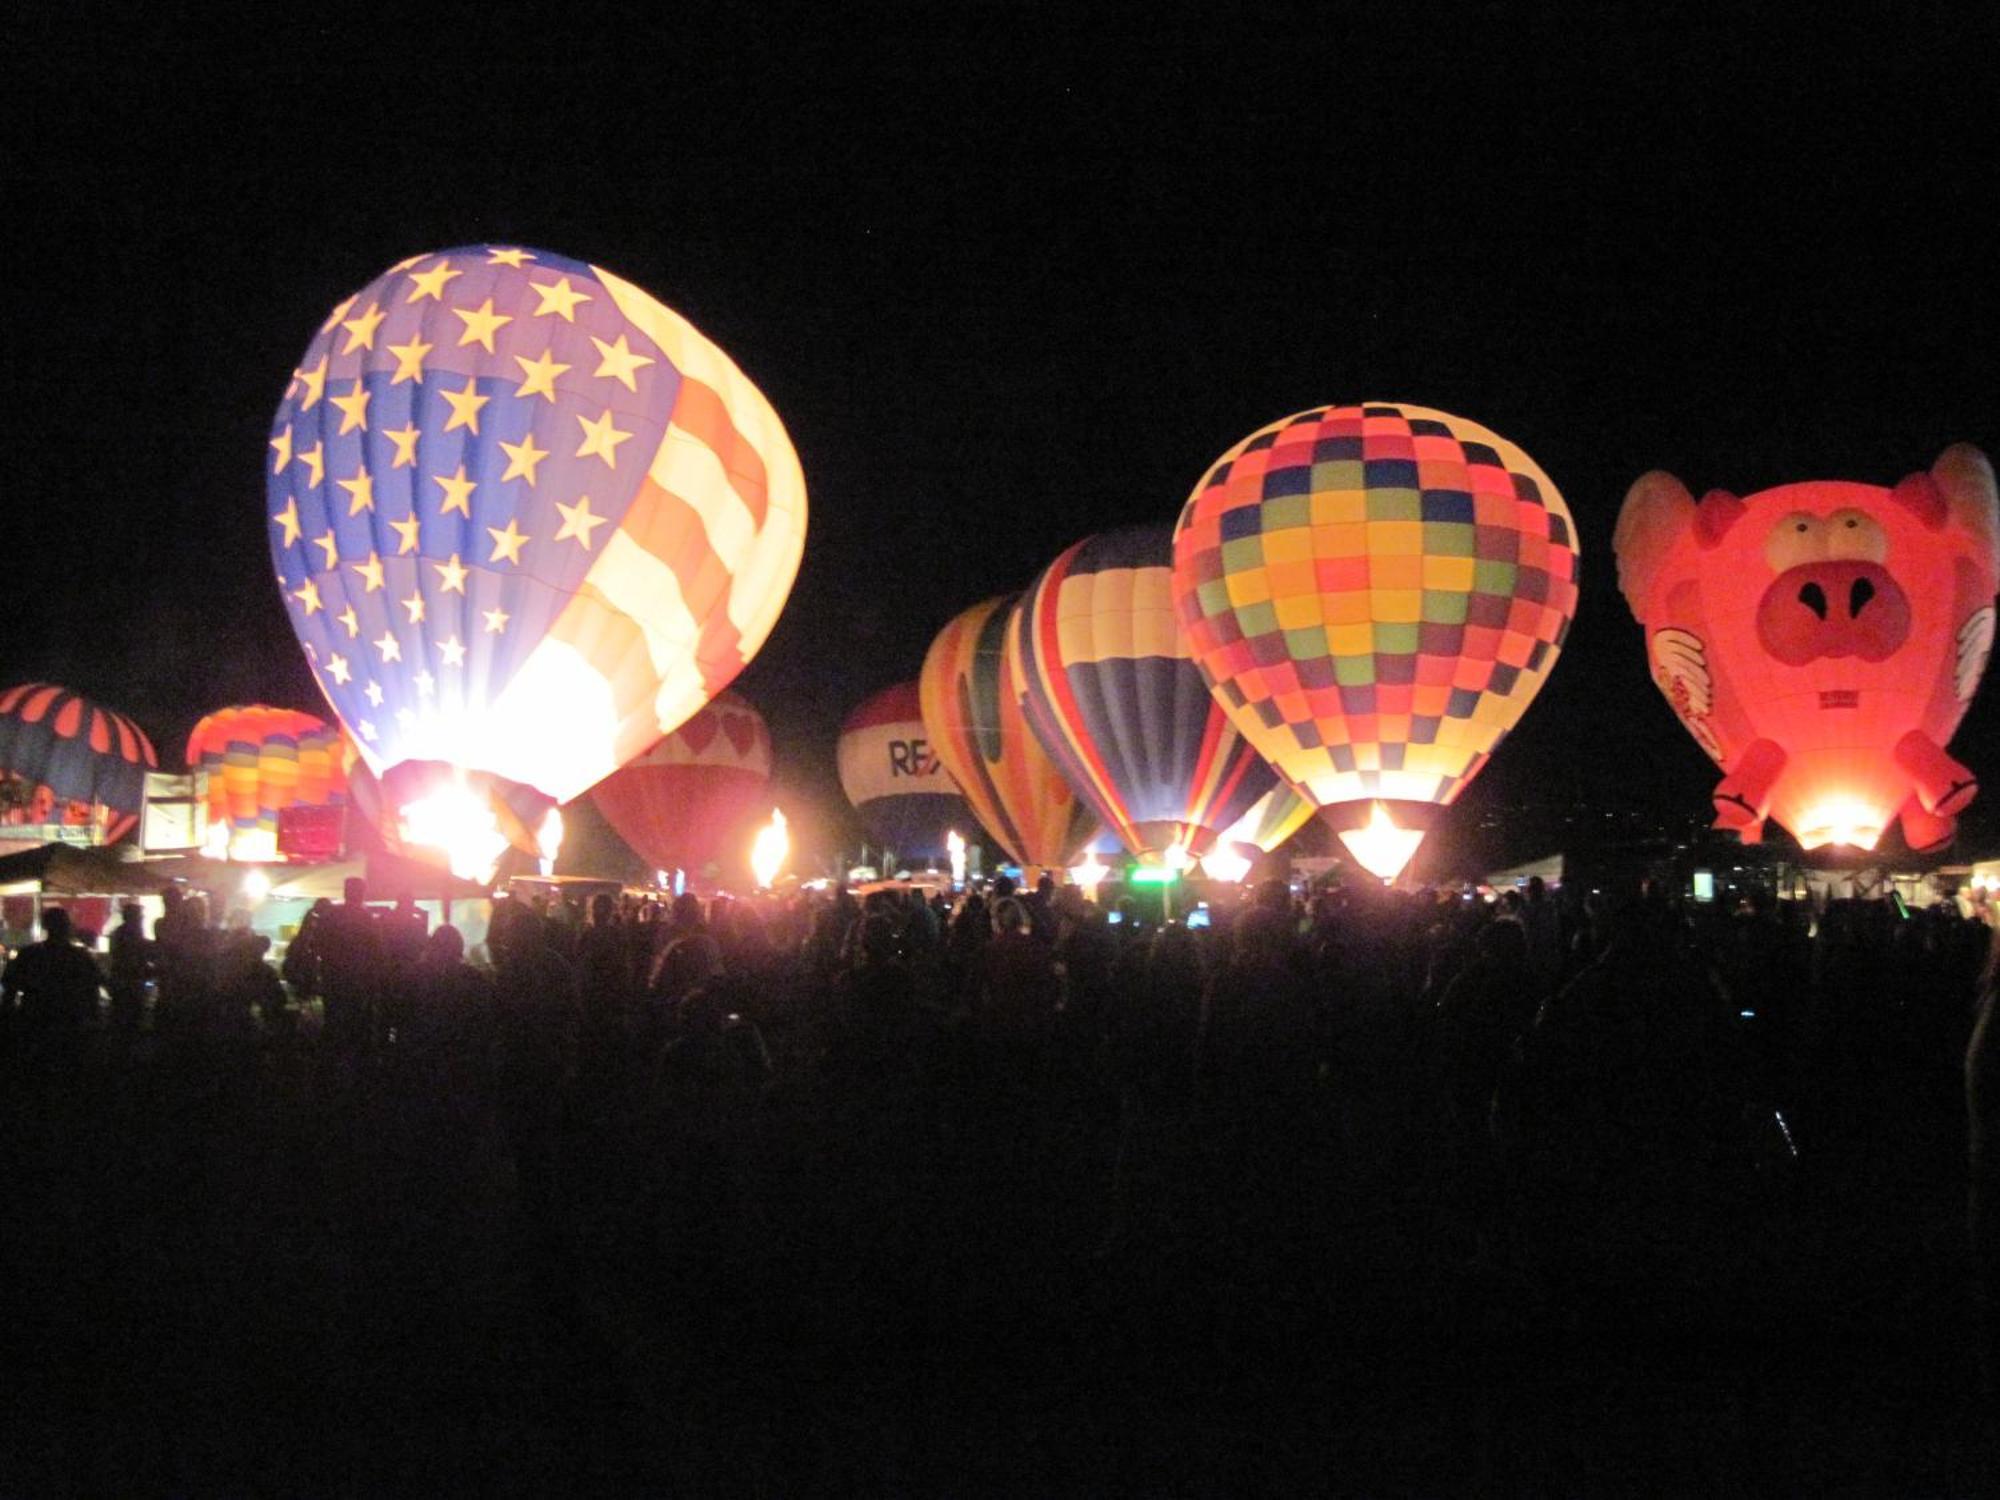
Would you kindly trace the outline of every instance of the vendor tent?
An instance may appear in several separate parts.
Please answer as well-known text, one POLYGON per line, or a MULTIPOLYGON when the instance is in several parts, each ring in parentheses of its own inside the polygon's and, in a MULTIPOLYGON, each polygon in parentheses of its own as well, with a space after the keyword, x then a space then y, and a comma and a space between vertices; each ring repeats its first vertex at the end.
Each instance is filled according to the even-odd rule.
POLYGON ((0 858, 0 891, 55 896, 131 896, 154 893, 171 883, 171 878, 145 863, 122 858, 116 849, 105 847, 78 847, 60 843, 54 843, 0 858))

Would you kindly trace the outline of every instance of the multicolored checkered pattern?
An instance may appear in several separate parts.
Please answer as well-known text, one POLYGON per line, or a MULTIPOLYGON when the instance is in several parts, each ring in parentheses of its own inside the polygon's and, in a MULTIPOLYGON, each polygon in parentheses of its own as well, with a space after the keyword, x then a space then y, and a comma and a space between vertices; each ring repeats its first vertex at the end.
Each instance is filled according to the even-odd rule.
POLYGON ((1175 599, 1194 656, 1238 728, 1277 769, 1323 807, 1368 798, 1449 804, 1479 770, 1538 690, 1563 645, 1577 602, 1577 547, 1572 519, 1556 487, 1521 449, 1465 418, 1409 405, 1367 404, 1313 409, 1271 424, 1229 450, 1195 490, 1183 510, 1175 537, 1175 599))

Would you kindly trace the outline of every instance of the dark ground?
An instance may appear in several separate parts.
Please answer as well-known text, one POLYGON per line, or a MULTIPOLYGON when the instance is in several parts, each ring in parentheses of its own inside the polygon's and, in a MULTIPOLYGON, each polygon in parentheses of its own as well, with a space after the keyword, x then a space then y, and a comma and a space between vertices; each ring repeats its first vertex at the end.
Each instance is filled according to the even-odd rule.
POLYGON ((1857 1016, 1790 1088, 1798 1162, 1757 1185, 1728 1242, 1649 1285, 1609 1276, 1599 1290, 1466 1234, 1435 1187, 1413 1010, 1398 1003, 1348 1015, 1325 1087, 1287 1153, 1285 1203, 1233 1191, 1184 1112, 1157 1111, 1139 1126, 1132 1217, 1114 1234, 1107 1198, 1117 1110, 1082 1090, 1011 1118, 1011 1144, 911 1124, 886 1097, 846 1096, 820 1062, 818 1020, 775 1001, 766 1017, 778 1082, 715 1170, 577 1108, 564 1128, 566 1184, 552 1237, 524 1218, 508 1141, 487 1104, 444 1068, 335 1062, 312 1036, 94 1038, 81 1071, 51 1077, 11 1068, 0 1121, 1 1485, 6 1494, 754 1493, 1984 1494, 1995 1452, 1965 1309, 1963 1080, 1909 1016, 1857 1016))

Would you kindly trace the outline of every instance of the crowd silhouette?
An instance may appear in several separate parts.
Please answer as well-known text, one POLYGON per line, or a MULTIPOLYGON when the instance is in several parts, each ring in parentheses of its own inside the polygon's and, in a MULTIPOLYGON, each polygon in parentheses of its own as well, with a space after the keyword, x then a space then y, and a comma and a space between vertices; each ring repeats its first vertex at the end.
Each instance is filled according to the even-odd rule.
POLYGON ((1445 893, 1257 886, 1202 929, 1003 880, 953 901, 903 891, 748 899, 497 901, 479 959, 409 902, 373 906, 360 882, 309 912, 274 969, 264 937, 212 927, 201 899, 172 893, 155 925, 127 905, 100 962, 56 906, 6 969, 0 1020, 0 1325, 7 1363, 0 1492, 216 1493, 684 1489, 690 1492, 1551 1492, 1768 1491, 1850 1482, 1921 1493, 1976 1492, 2000 1325, 2000 946, 1949 905, 1906 914, 1886 903, 1691 905, 1657 893, 1527 889, 1491 902, 1445 893))

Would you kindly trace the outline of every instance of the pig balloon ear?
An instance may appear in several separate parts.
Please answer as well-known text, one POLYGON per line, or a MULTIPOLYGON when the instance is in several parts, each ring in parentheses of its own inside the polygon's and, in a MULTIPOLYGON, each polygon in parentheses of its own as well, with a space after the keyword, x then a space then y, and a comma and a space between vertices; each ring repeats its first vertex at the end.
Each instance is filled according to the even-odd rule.
POLYGON ((1905 477, 1891 490, 1891 499, 1917 519, 1927 530, 1938 531, 1944 527, 1948 514, 1947 500, 1930 473, 1915 473, 1905 477))
POLYGON ((1733 494, 1720 489, 1712 489, 1703 496, 1697 508, 1696 519, 1698 540, 1704 551, 1718 546, 1746 509, 1745 503, 1733 494))
POLYGON ((1618 516, 1613 541, 1620 587, 1636 617, 1643 621, 1653 588, 1672 546, 1695 519, 1696 505, 1684 483, 1665 471, 1652 471, 1640 477, 1630 488, 1618 516))
POLYGON ((1945 501, 1951 523, 1969 533, 1975 540, 1989 568, 2000 572, 2000 494, 1996 494, 1995 470, 1985 454, 1972 444, 1960 443, 1947 448, 1934 463, 1928 476, 1945 501))

